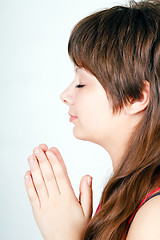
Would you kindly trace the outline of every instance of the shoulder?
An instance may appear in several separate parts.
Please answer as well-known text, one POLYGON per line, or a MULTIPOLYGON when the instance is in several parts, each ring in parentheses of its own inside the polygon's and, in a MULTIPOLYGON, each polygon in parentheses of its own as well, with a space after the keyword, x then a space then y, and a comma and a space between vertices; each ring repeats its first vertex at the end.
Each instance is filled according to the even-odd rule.
POLYGON ((159 240, 160 238, 160 195, 158 195, 152 198, 148 201, 139 209, 134 218, 129 230, 126 240, 152 240, 150 239, 159 240))

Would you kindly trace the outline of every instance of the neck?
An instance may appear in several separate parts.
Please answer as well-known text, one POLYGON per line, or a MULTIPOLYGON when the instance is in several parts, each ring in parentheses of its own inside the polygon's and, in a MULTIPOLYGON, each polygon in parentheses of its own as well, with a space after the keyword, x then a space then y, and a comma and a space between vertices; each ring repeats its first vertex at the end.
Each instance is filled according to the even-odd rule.
POLYGON ((123 138, 123 139, 121 138, 119 142, 118 140, 113 143, 115 144, 108 145, 104 145, 102 146, 109 154, 111 158, 113 167, 113 172, 118 167, 121 162, 123 158, 123 156, 127 147, 127 140, 123 138))
POLYGON ((113 167, 113 171, 121 164, 124 154, 126 151, 128 147, 128 143, 131 136, 134 130, 134 127, 138 124, 134 124, 136 125, 126 127, 124 128, 120 128, 115 131, 115 132, 107 142, 106 138, 104 141, 102 141, 100 145, 108 152, 111 158, 113 167))

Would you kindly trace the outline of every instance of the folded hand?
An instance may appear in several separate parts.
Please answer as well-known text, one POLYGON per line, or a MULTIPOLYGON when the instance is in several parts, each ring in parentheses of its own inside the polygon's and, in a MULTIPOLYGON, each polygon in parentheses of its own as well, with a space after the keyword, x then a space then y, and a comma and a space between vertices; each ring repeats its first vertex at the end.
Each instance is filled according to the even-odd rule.
POLYGON ((91 177, 87 175, 81 179, 80 188, 80 194, 79 201, 76 197, 70 182, 64 162, 57 148, 52 148, 48 150, 47 145, 43 144, 33 150, 33 154, 28 159, 30 170, 26 172, 25 177, 25 184, 28 196, 30 200, 34 216, 36 221, 43 236, 44 240, 80 240, 91 217, 92 213, 92 190, 91 177))

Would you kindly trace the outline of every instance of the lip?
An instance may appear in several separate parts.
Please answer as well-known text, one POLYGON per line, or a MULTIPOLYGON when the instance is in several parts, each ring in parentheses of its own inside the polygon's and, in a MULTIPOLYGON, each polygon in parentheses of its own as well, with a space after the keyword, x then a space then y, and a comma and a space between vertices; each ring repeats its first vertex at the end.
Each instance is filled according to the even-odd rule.
POLYGON ((70 117, 70 122, 71 122, 78 118, 79 117, 74 116, 69 113, 70 117))

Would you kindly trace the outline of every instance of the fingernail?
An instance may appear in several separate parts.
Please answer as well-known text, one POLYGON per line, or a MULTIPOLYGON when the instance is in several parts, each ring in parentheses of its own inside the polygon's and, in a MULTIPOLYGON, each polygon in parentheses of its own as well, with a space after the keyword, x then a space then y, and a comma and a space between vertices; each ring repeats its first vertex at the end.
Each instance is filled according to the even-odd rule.
POLYGON ((40 152, 40 151, 37 147, 35 150, 34 148, 34 153, 39 154, 40 152))
POLYGON ((92 184, 92 177, 89 177, 87 180, 87 183, 90 187, 92 184))
POLYGON ((31 176, 27 174, 24 176, 25 180, 26 181, 28 181, 26 182, 30 181, 31 176))
POLYGON ((28 159, 30 164, 34 164, 33 165, 35 164, 35 159, 32 155, 32 157, 28 157, 30 158, 28 159))
POLYGON ((24 177, 26 178, 30 178, 30 175, 25 175, 24 177))

